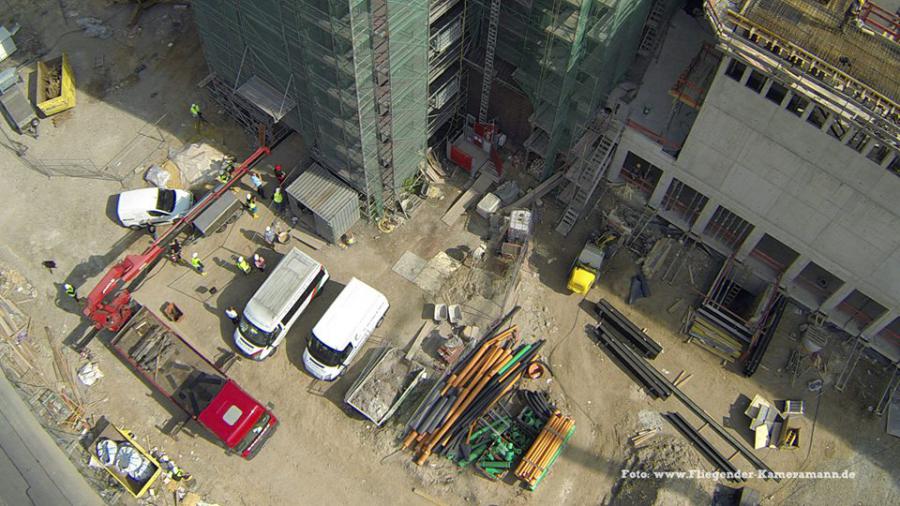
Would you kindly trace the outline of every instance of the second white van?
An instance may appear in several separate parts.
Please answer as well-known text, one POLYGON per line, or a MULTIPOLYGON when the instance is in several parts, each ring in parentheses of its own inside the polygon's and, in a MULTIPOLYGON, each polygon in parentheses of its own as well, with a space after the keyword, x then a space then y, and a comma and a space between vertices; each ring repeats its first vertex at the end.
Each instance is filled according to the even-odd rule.
POLYGON ((297 320, 315 296, 319 293, 330 276, 322 264, 297 249, 293 248, 285 255, 246 305, 233 337, 236 347, 245 355, 256 360, 262 360, 272 355, 282 341, 291 327, 297 320))
POLYGON ((302 360, 307 371, 319 380, 333 381, 342 374, 368 338, 381 323, 389 307, 388 301, 384 295, 356 278, 352 278, 311 331, 302 360))

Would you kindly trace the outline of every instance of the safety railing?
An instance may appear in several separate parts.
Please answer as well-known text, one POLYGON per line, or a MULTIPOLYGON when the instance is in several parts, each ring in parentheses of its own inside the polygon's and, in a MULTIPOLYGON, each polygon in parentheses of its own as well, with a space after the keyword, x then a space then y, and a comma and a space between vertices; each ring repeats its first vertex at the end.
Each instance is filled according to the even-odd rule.
POLYGON ((727 45, 744 57, 753 59, 753 53, 763 51, 770 61, 756 59, 757 63, 765 67, 772 67, 769 71, 798 80, 817 84, 823 89, 819 90, 804 87, 822 101, 832 103, 832 109, 847 112, 858 121, 871 123, 873 127, 885 132, 895 144, 900 136, 900 106, 888 97, 803 48, 761 26, 729 8, 729 0, 705 0, 705 13, 720 41, 727 45), (869 119, 853 112, 854 107, 859 113, 866 112, 869 119))

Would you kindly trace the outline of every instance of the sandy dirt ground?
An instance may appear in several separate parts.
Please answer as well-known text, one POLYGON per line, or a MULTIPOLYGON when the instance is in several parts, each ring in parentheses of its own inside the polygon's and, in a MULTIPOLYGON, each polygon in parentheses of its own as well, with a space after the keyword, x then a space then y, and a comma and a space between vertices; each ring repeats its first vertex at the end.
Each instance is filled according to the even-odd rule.
MULTIPOLYGON (((103 416, 134 431, 142 443, 163 448, 194 476, 191 488, 207 501, 220 504, 529 504, 708 504, 717 484, 711 480, 670 479, 640 480, 622 478, 622 470, 712 470, 712 466, 659 416, 676 410, 697 426, 700 422, 675 400, 653 401, 584 331, 595 320, 590 306, 603 296, 650 334, 666 350, 653 364, 672 379, 681 369, 695 375, 683 390, 746 445, 752 443, 744 408, 753 395, 806 401, 805 439, 797 451, 759 450, 757 454, 777 471, 854 471, 856 479, 749 481, 769 504, 895 504, 900 496, 898 443, 883 431, 883 419, 871 413, 888 378, 884 366, 864 358, 843 393, 831 388, 847 354, 847 342, 836 334, 826 350, 829 365, 824 373, 811 370, 794 381, 783 369, 805 315, 791 305, 757 374, 749 379, 677 334, 687 304, 695 302, 711 281, 722 261, 696 248, 673 283, 653 282, 653 295, 630 306, 623 303, 630 279, 637 269, 635 256, 625 249, 610 261, 597 286, 585 299, 568 293, 564 284, 573 258, 599 223, 599 210, 587 217, 564 240, 554 232, 562 205, 548 197, 539 209, 534 245, 512 299, 523 308, 515 320, 525 335, 548 340, 543 352, 553 374, 529 386, 548 389, 561 410, 575 417, 578 430, 546 481, 533 493, 509 483, 492 483, 436 457, 417 467, 408 453, 398 452, 402 417, 378 429, 343 404, 343 396, 375 348, 388 343, 405 348, 427 316, 432 302, 462 302, 467 321, 482 326, 500 314, 501 278, 460 269, 439 293, 428 293, 391 270, 406 251, 425 259, 478 247, 488 226, 475 214, 447 228, 439 219, 468 180, 459 174, 441 188, 444 197, 426 200, 410 220, 388 234, 362 222, 354 229, 358 242, 347 250, 333 245, 315 250, 296 240, 269 249, 258 237, 271 222, 287 226, 264 205, 258 220, 245 215, 225 231, 188 247, 202 256, 210 274, 202 278, 183 265, 159 262, 134 297, 153 309, 174 301, 186 314, 177 327, 199 350, 214 358, 234 350, 223 308, 244 303, 265 278, 257 272, 245 277, 233 268, 235 255, 263 254, 271 265, 292 246, 327 264, 333 279, 272 358, 260 363, 240 359, 229 371, 243 387, 264 402, 271 402, 283 425, 252 463, 227 455, 194 425, 172 438, 160 430, 180 414, 111 353, 100 336, 88 348, 105 377, 90 388, 81 387, 89 419, 103 416), (350 277, 358 277, 383 292, 392 303, 386 319, 343 379, 328 385, 305 374, 300 358, 311 326, 350 277), (640 430, 656 427, 662 432, 643 448, 633 449, 627 439, 640 430), (827 383, 821 396, 806 390, 807 381, 821 375, 827 383), (681 309, 668 311, 681 298, 681 309)), ((52 384, 51 354, 41 329, 47 325, 57 340, 81 338, 88 330, 73 302, 61 296, 60 284, 70 281, 84 295, 114 260, 148 246, 148 235, 123 229, 110 220, 109 196, 124 189, 143 187, 142 170, 170 150, 201 139, 241 158, 251 151, 245 136, 214 108, 208 95, 195 86, 207 73, 188 9, 160 6, 146 12, 137 29, 125 27, 131 9, 99 2, 7 1, 23 28, 19 63, 26 64, 37 54, 65 50, 77 74, 79 106, 54 120, 43 120, 40 139, 19 138, 4 125, 0 169, 9 183, 0 187, 7 211, 0 216, 3 295, 15 300, 33 318, 27 345, 46 368, 44 380, 52 384), (112 31, 109 38, 88 37, 76 22, 84 16, 94 16, 112 31), (193 100, 209 111, 210 125, 196 130, 187 112, 193 100), (58 262, 52 274, 40 266, 48 258, 58 262)), ((303 159, 303 141, 292 137, 264 162, 294 166, 303 159)), ((733 452, 712 433, 703 432, 728 457, 733 452)), ((65 348, 73 369, 87 361, 65 348)), ((751 466, 738 455, 732 459, 744 471, 751 466)), ((146 502, 169 505, 168 494, 146 502)), ((614 192, 604 194, 604 205, 612 205, 614 192)), ((109 500, 126 504, 133 501, 120 495, 109 500)), ((75 461, 85 456, 69 449, 75 461)))

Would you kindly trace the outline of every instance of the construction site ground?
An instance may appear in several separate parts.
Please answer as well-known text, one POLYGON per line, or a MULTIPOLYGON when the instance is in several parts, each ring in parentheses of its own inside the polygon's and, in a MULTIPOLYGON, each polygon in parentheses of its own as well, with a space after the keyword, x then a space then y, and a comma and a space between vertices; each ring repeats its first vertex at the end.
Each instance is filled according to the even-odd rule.
MULTIPOLYGON (((854 479, 749 480, 770 504, 896 504, 900 495, 900 450, 872 409, 889 377, 882 366, 863 358, 843 393, 832 388, 847 352, 847 344, 835 335, 826 351, 827 371, 810 370, 794 381, 783 369, 806 314, 791 304, 758 373, 749 379, 677 334, 686 308, 707 288, 722 262, 695 248, 672 284, 651 280, 652 295, 630 306, 623 303, 638 260, 625 248, 608 263, 596 287, 584 298, 569 294, 564 286, 573 259, 600 222, 601 209, 614 205, 615 192, 605 192, 603 203, 564 239, 553 231, 563 209, 551 196, 541 201, 533 246, 511 300, 523 308, 515 320, 524 335, 548 340, 543 352, 552 374, 528 386, 548 389, 561 410, 576 419, 577 431, 547 479, 532 493, 513 483, 491 482, 434 455, 421 467, 399 448, 404 410, 379 429, 344 405, 342 397, 377 346, 387 344, 406 348, 436 302, 463 303, 464 319, 483 327, 500 313, 503 293, 500 273, 481 274, 479 264, 463 264, 432 293, 401 277, 392 267, 408 251, 428 261, 443 251, 455 259, 480 245, 488 224, 472 212, 449 228, 440 218, 470 179, 458 172, 441 189, 443 197, 426 199, 409 220, 388 233, 362 221, 354 230, 357 243, 345 249, 332 244, 315 250, 295 238, 272 249, 259 236, 272 221, 287 227, 265 204, 256 220, 245 214, 225 230, 186 248, 203 256, 208 277, 164 259, 151 271, 134 297, 154 310, 172 301, 186 314, 176 327, 202 352, 214 358, 234 350, 231 324, 222 311, 229 305, 241 306, 265 278, 260 272, 244 275, 234 268, 234 256, 261 252, 272 266, 289 247, 297 247, 327 265, 333 280, 292 330, 278 352, 263 362, 239 360, 228 371, 246 390, 265 403, 271 402, 282 426, 251 463, 227 454, 192 424, 173 439, 160 430, 180 414, 108 350, 101 336, 87 346, 105 377, 91 387, 79 386, 88 421, 103 416, 135 433, 142 444, 161 447, 194 476, 193 490, 208 502, 222 504, 523 504, 532 502, 572 504, 708 504, 717 482, 706 479, 623 479, 622 470, 711 471, 713 467, 659 415, 676 409, 697 427, 701 422, 674 399, 654 402, 584 331, 595 320, 590 306, 603 296, 662 345, 665 351, 652 364, 672 379, 683 369, 694 376, 682 389, 741 441, 753 446, 744 410, 751 397, 805 400, 804 435, 798 451, 760 449, 757 454, 775 471, 852 471, 854 479), (350 277, 358 277, 384 293, 392 304, 386 319, 345 376, 332 384, 316 381, 304 371, 300 358, 312 325, 350 277), (654 426, 662 429, 645 447, 634 449, 628 437, 654 426), (821 395, 808 391, 806 382, 820 376, 826 381, 821 395)), ((62 49, 70 55, 78 87, 78 107, 43 123, 38 140, 20 137, 3 125, 0 198, 7 203, 0 219, 0 292, 32 317, 25 345, 35 353, 34 367, 20 382, 56 385, 45 327, 54 343, 76 341, 89 331, 77 305, 62 294, 61 283, 73 283, 84 296, 108 267, 125 254, 139 252, 151 242, 148 234, 125 230, 110 220, 109 197, 122 190, 146 186, 141 177, 149 164, 163 160, 168 150, 205 141, 241 159, 252 151, 245 135, 215 107, 207 93, 196 85, 207 73, 189 9, 160 4, 144 13, 137 29, 126 26, 132 7, 96 2, 7 1, 23 30, 17 39, 21 64, 43 51, 62 49), (112 32, 109 38, 89 37, 75 22, 86 15, 95 17, 112 32), (196 128, 187 111, 191 102, 200 102, 210 123, 196 128), (59 267, 51 274, 40 263, 51 258, 59 267)), ((264 164, 298 165, 304 154, 303 141, 295 136, 277 147, 264 164)), ((434 339, 426 340, 416 358, 431 364, 434 339)), ((68 348, 62 348, 73 370, 87 361, 68 348)), ((706 428, 703 433, 728 457, 732 450, 706 428)), ((65 449, 74 461, 84 462, 87 456, 73 445, 65 449)), ((750 464, 738 455, 732 459, 739 469, 751 471, 750 464)), ((105 494, 108 501, 131 503, 124 495, 105 494)), ((170 504, 171 496, 157 496, 146 503, 170 504)))

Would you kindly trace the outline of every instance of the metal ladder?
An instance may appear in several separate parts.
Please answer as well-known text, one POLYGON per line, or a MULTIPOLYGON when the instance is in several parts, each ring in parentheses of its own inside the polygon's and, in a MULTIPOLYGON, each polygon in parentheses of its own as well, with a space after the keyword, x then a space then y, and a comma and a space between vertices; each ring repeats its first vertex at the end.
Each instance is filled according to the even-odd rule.
POLYGON ((491 0, 486 42, 485 51, 485 58, 483 69, 482 88, 479 109, 478 121, 481 123, 486 123, 494 70, 494 58, 497 40, 498 28, 501 4, 501 0, 491 0))
POLYGON ((845 388, 863 352, 868 346, 862 337, 858 336, 854 338, 854 341, 852 347, 847 357, 847 361, 834 386, 835 389, 842 392, 845 388))
POLYGON ((556 228, 557 233, 565 236, 570 232, 574 225, 585 209, 602 175, 610 163, 615 148, 621 135, 622 127, 621 123, 614 121, 594 122, 587 130, 596 132, 600 127, 600 138, 590 157, 581 161, 580 172, 574 181, 575 191, 567 206, 562 219, 556 228))
POLYGON ((900 384, 900 364, 895 364, 893 373, 883 392, 882 396, 875 410, 875 414, 879 416, 883 415, 891 403, 900 384))
POLYGON ((382 190, 382 201, 385 206, 395 200, 392 139, 390 64, 388 15, 386 0, 371 0, 370 4, 371 8, 373 75, 375 87, 375 106, 378 117, 376 121, 377 141, 377 151, 380 167, 382 190))
POLYGON ((645 22, 642 36, 639 47, 638 54, 644 56, 650 56, 654 54, 659 46, 663 23, 663 16, 666 3, 660 0, 655 1, 645 22))

